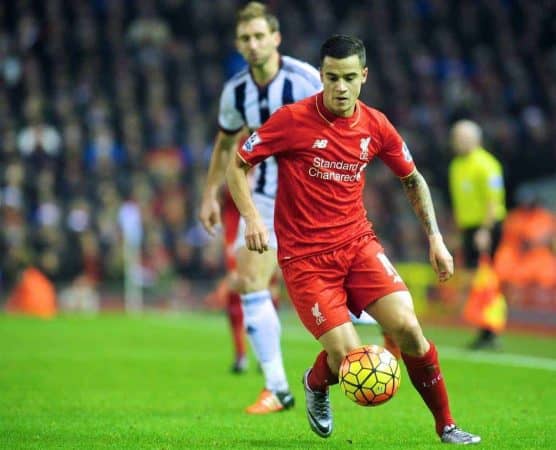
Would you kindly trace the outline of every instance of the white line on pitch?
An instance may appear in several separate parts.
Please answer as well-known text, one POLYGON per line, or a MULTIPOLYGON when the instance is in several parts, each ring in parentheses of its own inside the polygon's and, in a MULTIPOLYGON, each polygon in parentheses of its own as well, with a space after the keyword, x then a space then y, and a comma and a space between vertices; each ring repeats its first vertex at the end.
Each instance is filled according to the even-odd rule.
MULTIPOLYGON (((500 352, 486 351, 474 351, 448 346, 439 346, 439 356, 441 360, 467 361, 473 363, 497 365, 515 367, 538 369, 543 370, 556 371, 556 359, 500 352)), ((290 340, 307 339, 309 335, 305 331, 297 327, 290 327, 286 326, 287 329, 284 334, 290 340)))
POLYGON ((478 351, 472 351, 460 349, 453 347, 449 347, 439 346, 439 355, 441 359, 463 360, 478 363, 490 364, 548 370, 552 371, 556 371, 556 359, 528 356, 516 354, 512 354, 478 351))
MULTIPOLYGON (((526 368, 552 371, 556 371, 556 359, 500 352, 480 351, 473 351, 455 347, 445 346, 439 346, 439 355, 441 360, 467 361, 473 363, 526 368)), ((307 341, 311 339, 309 334, 299 326, 287 322, 282 324, 284 331, 284 335, 289 341, 294 340, 300 340, 307 341)), ((177 322, 179 327, 184 326, 181 322, 177 322)), ((167 320, 163 326, 168 326, 167 320)))

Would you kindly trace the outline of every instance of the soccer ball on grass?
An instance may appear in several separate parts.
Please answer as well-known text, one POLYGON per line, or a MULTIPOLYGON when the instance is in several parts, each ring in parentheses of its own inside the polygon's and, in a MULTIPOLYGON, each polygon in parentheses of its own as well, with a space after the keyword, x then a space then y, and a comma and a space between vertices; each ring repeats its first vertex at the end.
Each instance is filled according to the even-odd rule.
POLYGON ((344 358, 339 369, 339 382, 341 389, 348 398, 362 406, 377 406, 390 400, 398 390, 400 383, 400 369, 397 359, 387 350, 377 345, 366 345, 350 351, 344 358))

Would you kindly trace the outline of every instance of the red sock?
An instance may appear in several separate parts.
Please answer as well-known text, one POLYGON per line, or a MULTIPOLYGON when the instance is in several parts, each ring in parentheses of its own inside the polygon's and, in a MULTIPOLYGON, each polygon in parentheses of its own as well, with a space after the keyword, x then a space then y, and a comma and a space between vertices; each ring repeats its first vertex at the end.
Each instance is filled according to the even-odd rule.
POLYGON ((443 430, 446 425, 454 424, 451 414, 447 392, 443 376, 440 370, 437 351, 435 345, 429 341, 430 345, 429 351, 422 357, 416 357, 401 353, 412 383, 423 399, 435 418, 437 434, 441 435, 443 430))
POLYGON ((331 371, 327 362, 327 353, 323 350, 317 357, 315 362, 308 376, 307 382, 309 387, 312 391, 325 392, 329 388, 327 387, 338 383, 338 376, 331 371))
POLYGON ((230 291, 228 294, 227 314, 231 328, 233 339, 235 353, 237 358, 243 357, 245 354, 244 328, 243 323, 243 315, 241 305, 241 298, 236 292, 230 291))

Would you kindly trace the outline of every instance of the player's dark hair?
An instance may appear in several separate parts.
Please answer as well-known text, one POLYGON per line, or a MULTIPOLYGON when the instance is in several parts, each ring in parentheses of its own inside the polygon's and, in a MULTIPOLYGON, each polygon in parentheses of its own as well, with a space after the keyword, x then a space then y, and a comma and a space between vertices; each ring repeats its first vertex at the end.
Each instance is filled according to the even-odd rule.
POLYGON ((341 59, 349 57, 353 55, 357 55, 361 63, 362 68, 366 66, 366 51, 363 42, 359 39, 353 36, 337 34, 339 35, 334 35, 329 38, 322 44, 320 52, 320 61, 321 67, 325 57, 328 56, 337 59, 341 59))
POLYGON ((236 24, 249 21, 258 18, 264 18, 269 25, 271 32, 279 31, 279 22, 276 16, 275 16, 268 11, 266 6, 262 3, 254 1, 251 1, 238 11, 237 16, 236 24))

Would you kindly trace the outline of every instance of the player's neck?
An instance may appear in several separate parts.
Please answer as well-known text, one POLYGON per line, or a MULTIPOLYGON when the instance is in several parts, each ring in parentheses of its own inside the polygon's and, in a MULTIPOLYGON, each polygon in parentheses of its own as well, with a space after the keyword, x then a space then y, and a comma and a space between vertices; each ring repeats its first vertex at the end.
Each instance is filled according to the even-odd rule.
POLYGON ((328 105, 326 101, 323 97, 323 105, 327 112, 333 117, 341 118, 344 119, 348 119, 354 116, 356 109, 356 104, 355 104, 347 110, 343 110, 335 109, 333 105, 328 105))
POLYGON ((254 66, 251 67, 251 73, 255 82, 259 85, 264 85, 271 81, 275 77, 279 70, 280 66, 280 56, 277 51, 275 54, 271 56, 267 62, 264 65, 256 67, 254 66))
POLYGON ((353 108, 348 111, 335 111, 327 105, 323 94, 322 92, 315 97, 315 103, 316 109, 321 118, 330 125, 341 124, 349 126, 350 128, 356 126, 359 122, 361 114, 361 110, 357 100, 353 108))

